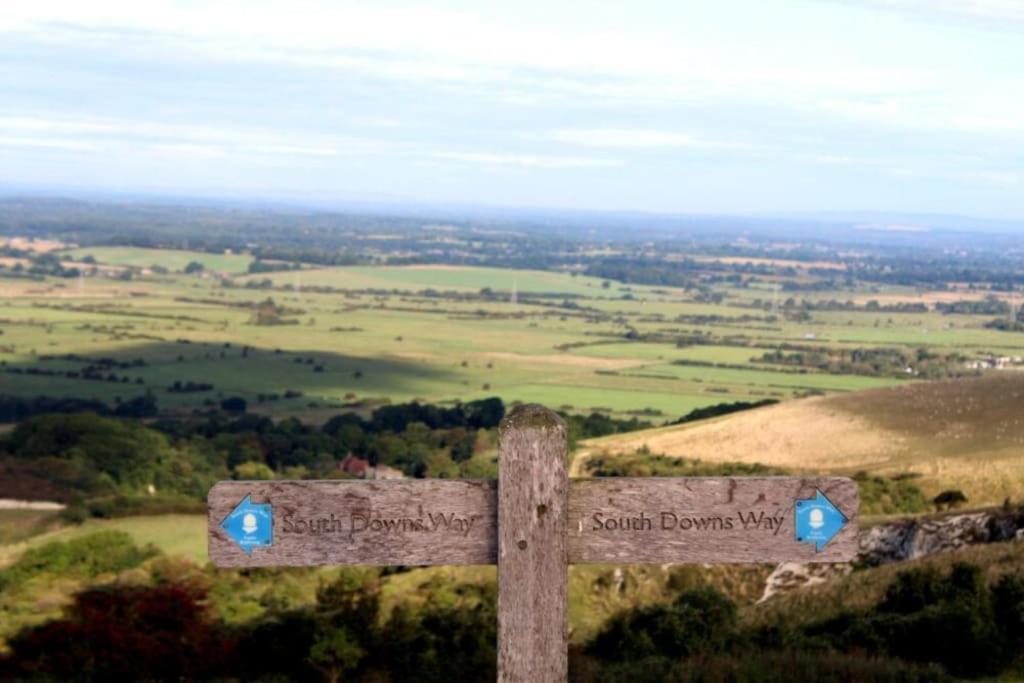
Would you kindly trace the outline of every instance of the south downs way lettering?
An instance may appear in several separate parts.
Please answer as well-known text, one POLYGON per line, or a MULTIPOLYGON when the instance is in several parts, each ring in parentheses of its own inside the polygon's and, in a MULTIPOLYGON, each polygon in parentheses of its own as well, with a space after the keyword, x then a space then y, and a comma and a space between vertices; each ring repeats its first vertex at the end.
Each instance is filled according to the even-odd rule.
POLYGON ((283 533, 305 535, 377 533, 390 534, 425 533, 452 533, 464 536, 468 536, 479 518, 478 514, 464 517, 451 513, 430 513, 417 517, 392 517, 380 516, 370 512, 354 511, 346 515, 338 516, 333 513, 326 517, 318 517, 306 518, 288 514, 283 517, 283 533))
POLYGON ((666 511, 649 514, 642 511, 638 515, 626 516, 612 516, 602 512, 592 513, 592 531, 621 532, 682 531, 731 531, 736 530, 767 531, 777 535, 785 520, 785 510, 777 509, 772 514, 763 510, 741 511, 725 515, 704 515, 666 511))

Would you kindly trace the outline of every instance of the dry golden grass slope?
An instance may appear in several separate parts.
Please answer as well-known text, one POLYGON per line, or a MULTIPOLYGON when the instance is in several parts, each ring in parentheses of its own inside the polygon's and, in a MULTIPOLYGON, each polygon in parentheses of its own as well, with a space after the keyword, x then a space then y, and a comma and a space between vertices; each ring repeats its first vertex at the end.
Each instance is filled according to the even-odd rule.
POLYGON ((917 382, 889 388, 794 401, 695 423, 647 430, 585 441, 573 462, 573 475, 581 475, 585 458, 598 453, 628 453, 645 446, 652 452, 711 461, 755 462, 788 468, 798 473, 851 474, 860 471, 889 475, 912 472, 920 475, 919 485, 929 496, 948 488, 962 489, 972 504, 999 504, 1006 498, 1024 500, 1024 373, 1004 371, 978 378, 937 382, 917 382))

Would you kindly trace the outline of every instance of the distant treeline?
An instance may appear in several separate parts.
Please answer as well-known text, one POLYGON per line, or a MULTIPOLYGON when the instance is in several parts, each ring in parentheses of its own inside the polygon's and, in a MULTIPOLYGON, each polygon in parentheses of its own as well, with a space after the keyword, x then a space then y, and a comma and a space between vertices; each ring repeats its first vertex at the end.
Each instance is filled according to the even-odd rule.
POLYGON ((148 393, 111 406, 97 399, 37 397, 25 398, 6 395, 0 395, 0 422, 17 422, 34 416, 52 413, 67 414, 89 412, 101 415, 111 415, 134 418, 155 416, 157 412, 156 401, 152 394, 148 393))
POLYGON ((997 298, 990 296, 980 300, 963 300, 948 302, 936 302, 935 309, 940 312, 946 314, 991 315, 1009 315, 1010 307, 1007 302, 997 298))
MULTIPOLYGON (((797 309, 811 311, 840 311, 863 312, 900 313, 926 313, 929 309, 927 304, 920 302, 898 302, 887 304, 883 304, 873 299, 868 301, 864 304, 860 305, 851 300, 825 299, 814 300, 802 299, 798 300, 792 296, 778 304, 780 309, 787 310, 797 309)), ((751 304, 755 307, 770 311, 775 305, 773 301, 759 298, 755 298, 751 304)))
MULTIPOLYGON (((918 236, 912 245, 897 235, 886 235, 886 241, 850 239, 849 231, 821 230, 789 221, 778 222, 773 238, 722 224, 709 233, 707 225, 716 221, 672 219, 672 229, 655 228, 656 218, 630 222, 629 239, 622 239, 621 221, 581 221, 565 216, 445 218, 438 225, 436 217, 257 208, 135 203, 109 204, 57 199, 0 199, 0 233, 31 237, 58 238, 84 245, 111 245, 254 254, 261 270, 275 267, 267 261, 324 265, 385 264, 446 264, 575 271, 618 282, 702 289, 720 283, 743 287, 768 277, 785 279, 784 287, 794 292, 849 288, 859 282, 947 289, 961 283, 1004 292, 1024 287, 1024 273, 1019 268, 1019 252, 1002 236, 975 234, 968 239, 940 233, 931 234, 932 243, 922 245, 918 236), (721 241, 725 226, 745 242, 721 241), (859 243, 854 253, 842 245, 850 241, 859 243), (803 262, 800 268, 770 259, 803 262), (824 261, 841 267, 818 267, 814 263, 824 261), (727 258, 696 260, 693 255, 727 258), (781 246, 775 236, 789 234, 781 246)), ((71 278, 78 272, 44 261, 32 264, 39 272, 71 278)), ((7 247, 15 257, 36 259, 36 255, 7 247)), ((130 280, 133 270, 125 268, 119 276, 130 280)), ((7 270, 16 277, 43 277, 7 270)))
POLYGON ((965 367, 967 357, 957 353, 937 353, 922 347, 915 350, 900 348, 846 348, 784 344, 776 350, 767 351, 755 360, 764 363, 800 368, 834 374, 847 374, 878 377, 891 377, 936 379, 978 375, 977 371, 965 367))
POLYGON ((780 401, 771 398, 754 401, 744 401, 726 402, 694 409, 671 424, 681 424, 729 414, 775 404, 780 401))

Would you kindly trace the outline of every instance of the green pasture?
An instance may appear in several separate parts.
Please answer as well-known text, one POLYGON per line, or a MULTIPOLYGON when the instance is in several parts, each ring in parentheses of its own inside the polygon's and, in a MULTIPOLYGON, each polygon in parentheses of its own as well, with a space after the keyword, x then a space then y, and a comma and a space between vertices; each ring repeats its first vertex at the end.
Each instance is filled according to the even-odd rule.
POLYGON ((849 375, 833 375, 821 373, 800 373, 780 372, 768 370, 724 368, 663 364, 645 366, 641 369, 624 371, 624 375, 648 374, 693 381, 697 380, 715 386, 756 387, 779 388, 798 390, 813 389, 831 391, 851 391, 888 386, 904 381, 890 378, 865 377, 849 375))
MULTIPOLYGON (((173 514, 129 517, 107 520, 92 519, 78 525, 62 527, 58 530, 36 535, 25 541, 0 546, 0 567, 9 564, 28 548, 54 541, 66 541, 102 530, 118 530, 128 532, 139 545, 152 544, 168 555, 181 555, 191 558, 200 564, 207 561, 207 518, 203 515, 173 514)), ((12 511, 0 511, 1 521, 12 511)))
POLYGON ((290 285, 294 287, 327 287, 356 290, 393 290, 416 291, 431 289, 446 291, 478 292, 485 287, 509 297, 514 290, 521 294, 540 293, 573 294, 583 296, 617 296, 612 288, 604 290, 600 279, 555 272, 528 270, 486 268, 466 266, 402 266, 380 267, 355 266, 351 267, 321 268, 304 270, 300 273, 280 273, 258 274, 245 279, 269 279, 277 285, 290 285))
MULTIPOLYGON (((568 273, 468 267, 412 267, 323 268, 258 276, 301 289, 254 290, 240 285, 251 278, 241 277, 234 288, 223 288, 217 280, 176 275, 148 277, 125 283, 100 277, 87 278, 83 286, 53 278, 0 300, 0 361, 9 367, 76 370, 83 361, 39 357, 72 355, 146 361, 144 366, 115 372, 130 382, 100 382, 0 372, 0 392, 23 396, 62 395, 115 401, 153 390, 162 406, 185 409, 237 395, 254 402, 259 394, 302 393, 301 398, 264 403, 259 410, 282 414, 334 408, 354 400, 451 401, 498 395, 509 401, 535 401, 582 410, 605 408, 620 413, 653 409, 673 417, 705 404, 762 397, 786 397, 812 390, 843 392, 892 384, 894 380, 853 376, 777 373, 753 361, 764 349, 784 344, 862 346, 905 345, 1011 352, 1024 347, 1024 335, 982 329, 984 317, 813 311, 811 321, 737 321, 759 311, 732 305, 695 302, 680 290, 622 286, 568 273), (688 346, 627 340, 633 329, 641 335, 702 332, 720 343, 688 346), (288 325, 253 325, 255 306, 272 297, 288 325), (176 381, 213 383, 214 390, 184 394, 165 391, 176 381), (678 322, 677 316, 729 317, 726 323, 678 322), (529 293, 574 294, 569 308, 556 296, 531 301, 529 293), (673 365, 676 360, 743 366, 747 369, 673 365), (494 299, 466 298, 486 287, 500 294, 494 299), (415 292, 428 289, 459 292, 457 296, 424 296, 415 292), (315 292, 300 288, 315 284, 348 291, 315 292), (515 304, 507 299, 513 285, 522 296, 515 304)), ((209 268, 243 264, 247 256, 104 247, 90 250, 98 260, 145 263, 155 255, 177 260, 179 265, 206 257, 209 268)))

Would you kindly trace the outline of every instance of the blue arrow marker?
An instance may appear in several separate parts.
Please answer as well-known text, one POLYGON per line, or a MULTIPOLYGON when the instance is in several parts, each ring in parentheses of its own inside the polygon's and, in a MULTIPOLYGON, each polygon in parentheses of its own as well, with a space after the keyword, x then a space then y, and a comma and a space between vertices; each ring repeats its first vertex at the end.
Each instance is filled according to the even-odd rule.
POLYGON ((796 500, 795 527, 796 540, 800 542, 813 543, 819 553, 847 523, 847 517, 818 489, 815 498, 796 500))
POLYGON ((254 548, 271 546, 273 542, 273 517, 271 504, 253 504, 248 494, 223 521, 220 526, 239 546, 246 554, 251 555, 254 548))

